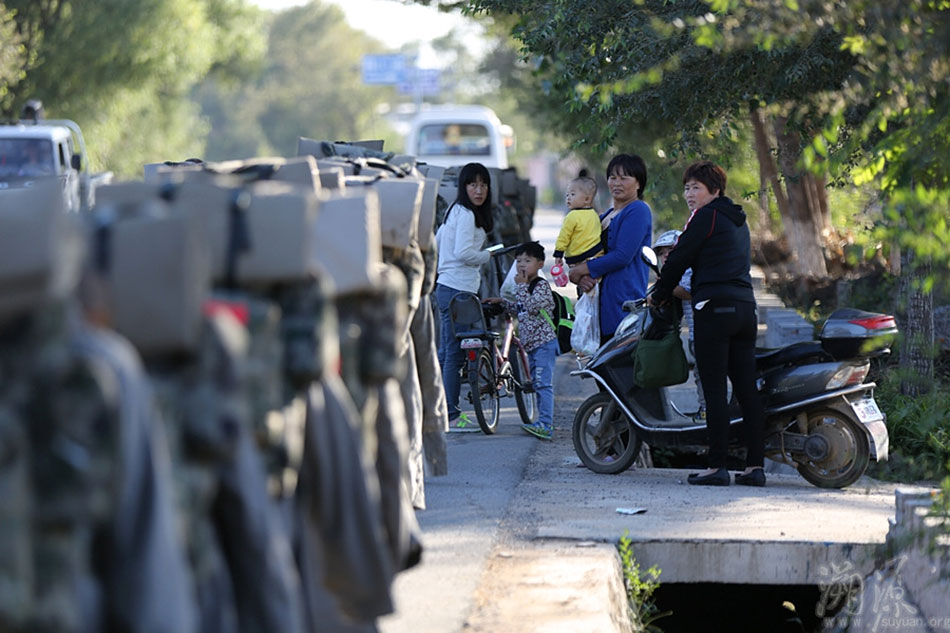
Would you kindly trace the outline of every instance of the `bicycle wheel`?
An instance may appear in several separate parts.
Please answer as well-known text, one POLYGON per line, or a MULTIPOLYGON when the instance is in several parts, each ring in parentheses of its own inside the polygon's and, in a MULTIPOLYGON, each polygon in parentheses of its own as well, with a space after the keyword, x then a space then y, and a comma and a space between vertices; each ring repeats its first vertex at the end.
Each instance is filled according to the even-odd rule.
POLYGON ((512 373, 514 380, 514 394, 518 410, 523 423, 531 424, 538 418, 538 396, 532 385, 532 374, 527 356, 523 348, 519 345, 512 345, 512 351, 510 360, 512 373))
POLYGON ((479 352, 476 360, 469 362, 468 376, 470 388, 470 397, 478 424, 485 434, 494 434, 497 427, 500 414, 500 399, 496 382, 496 374, 492 350, 483 348, 479 352))

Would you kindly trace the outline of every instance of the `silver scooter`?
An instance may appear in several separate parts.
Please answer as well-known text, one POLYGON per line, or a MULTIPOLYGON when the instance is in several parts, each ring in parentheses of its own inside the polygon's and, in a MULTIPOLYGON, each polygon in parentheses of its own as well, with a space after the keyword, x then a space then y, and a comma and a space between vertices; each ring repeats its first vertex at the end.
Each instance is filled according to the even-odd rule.
MULTIPOLYGON (((886 461, 889 442, 884 415, 873 397, 875 383, 867 381, 871 359, 887 355, 898 330, 893 316, 840 308, 827 318, 816 341, 796 343, 782 348, 756 351, 757 386, 765 408, 765 456, 793 466, 809 482, 819 487, 843 488, 859 480, 871 460, 886 461)), ((707 447, 706 427, 675 410, 665 388, 643 388, 635 384, 633 354, 639 341, 666 317, 640 299, 623 305, 627 313, 614 334, 574 376, 595 379, 600 390, 581 405, 575 415, 572 432, 575 450, 585 466, 597 473, 616 474, 624 471, 636 461, 644 442, 653 448, 672 448, 700 453, 707 447)), ((730 454, 742 453, 742 413, 734 399, 730 406, 730 454)), ((657 257, 649 247, 643 247, 643 259, 657 271, 657 257)))

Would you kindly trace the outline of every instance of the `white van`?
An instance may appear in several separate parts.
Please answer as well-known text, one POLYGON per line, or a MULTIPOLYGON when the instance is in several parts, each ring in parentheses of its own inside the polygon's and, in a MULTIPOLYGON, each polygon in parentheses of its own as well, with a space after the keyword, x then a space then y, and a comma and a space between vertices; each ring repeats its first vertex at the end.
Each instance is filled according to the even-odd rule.
POLYGON ((406 143, 406 153, 415 156, 421 161, 438 166, 449 167, 478 161, 487 167, 503 169, 508 167, 507 151, 514 145, 514 135, 510 126, 502 124, 493 110, 483 106, 457 106, 446 105, 432 107, 419 113, 412 122, 406 143))

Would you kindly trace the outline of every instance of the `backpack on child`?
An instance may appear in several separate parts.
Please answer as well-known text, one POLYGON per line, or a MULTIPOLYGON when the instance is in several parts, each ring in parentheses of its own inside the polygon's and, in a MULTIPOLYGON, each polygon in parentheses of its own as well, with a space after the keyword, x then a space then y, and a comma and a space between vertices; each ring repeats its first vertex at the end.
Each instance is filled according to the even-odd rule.
MULTIPOLYGON (((540 310, 541 315, 556 333, 560 354, 564 354, 572 351, 571 338, 575 317, 573 302, 568 298, 551 290, 555 306, 553 315, 549 314, 545 309, 540 310)), ((546 279, 538 277, 528 286, 531 294, 538 283, 543 282, 550 287, 546 279)))

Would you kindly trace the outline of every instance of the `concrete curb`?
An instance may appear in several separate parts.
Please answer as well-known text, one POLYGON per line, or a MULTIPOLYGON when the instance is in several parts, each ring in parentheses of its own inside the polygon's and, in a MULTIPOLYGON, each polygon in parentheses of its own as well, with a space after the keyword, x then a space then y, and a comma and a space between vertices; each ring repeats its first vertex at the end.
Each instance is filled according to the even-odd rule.
POLYGON ((577 543, 541 541, 525 549, 496 548, 488 560, 483 580, 476 595, 474 608, 464 627, 465 632, 473 633, 633 633, 626 611, 626 600, 619 556, 613 546, 587 542, 577 543))

